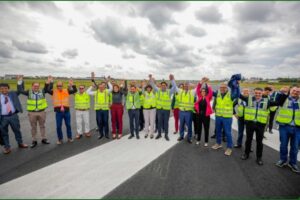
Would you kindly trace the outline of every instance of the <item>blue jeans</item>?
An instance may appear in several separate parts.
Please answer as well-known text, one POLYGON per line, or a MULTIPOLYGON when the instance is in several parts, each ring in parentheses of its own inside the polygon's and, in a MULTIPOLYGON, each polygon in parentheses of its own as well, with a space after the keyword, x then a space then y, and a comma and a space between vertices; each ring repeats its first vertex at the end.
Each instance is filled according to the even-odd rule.
POLYGON ((290 142, 289 162, 289 163, 293 165, 297 164, 297 159, 298 149, 300 134, 300 128, 294 127, 287 125, 281 125, 279 126, 280 140, 280 160, 285 161, 285 163, 288 159, 287 154, 288 156, 288 146, 289 140, 290 142))
POLYGON ((244 117, 239 117, 238 120, 238 134, 237 145, 242 145, 243 141, 243 137, 244 133, 245 125, 244 117))
POLYGON ((106 137, 107 136, 109 135, 109 126, 108 122, 109 116, 109 110, 96 110, 96 120, 100 136, 104 136, 103 135, 104 132, 106 137))
POLYGON ((17 114, 14 114, 10 116, 2 116, 1 119, 1 133, 5 149, 6 148, 10 148, 8 130, 8 128, 10 125, 14 133, 15 137, 16 140, 18 144, 22 144, 23 143, 22 139, 22 135, 21 135, 19 118, 17 114))
POLYGON ((133 137, 134 135, 134 131, 136 132, 136 136, 140 135, 139 134, 139 118, 140 110, 138 109, 128 109, 129 120, 130 124, 130 132, 133 137))
POLYGON ((157 110, 158 126, 158 133, 160 136, 163 131, 164 131, 166 136, 167 135, 168 135, 169 122, 170 110, 165 110, 159 109, 157 110))
POLYGON ((179 111, 180 128, 180 137, 183 138, 184 138, 184 132, 185 124, 188 128, 188 140, 191 140, 192 138, 192 119, 193 113, 190 111, 179 111))
POLYGON ((222 134, 222 129, 223 127, 227 140, 227 148, 231 148, 233 147, 232 138, 231 130, 232 122, 232 118, 227 118, 216 116, 216 139, 218 144, 221 144, 222 134))
POLYGON ((59 140, 62 140, 63 138, 62 128, 62 124, 63 120, 65 121, 65 125, 67 130, 67 135, 68 139, 72 139, 71 121, 71 118, 70 111, 65 111, 63 112, 56 112, 56 124, 57 136, 59 140))

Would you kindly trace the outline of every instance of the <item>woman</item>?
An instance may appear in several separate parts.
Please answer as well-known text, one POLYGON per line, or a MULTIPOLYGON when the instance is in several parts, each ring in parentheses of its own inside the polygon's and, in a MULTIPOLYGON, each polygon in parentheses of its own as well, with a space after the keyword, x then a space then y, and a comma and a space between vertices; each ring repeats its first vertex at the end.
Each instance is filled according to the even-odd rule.
POLYGON ((113 90, 111 94, 111 103, 112 103, 111 107, 111 111, 112 131, 112 135, 113 139, 114 139, 118 138, 119 140, 122 136, 123 120, 123 118, 122 120, 124 108, 122 102, 123 104, 123 95, 126 95, 127 91, 127 81, 125 81, 125 86, 123 87, 118 86, 120 85, 114 84, 113 86, 113 90), (118 130, 118 136, 116 136, 117 132, 118 130))
POLYGON ((146 130, 145 138, 147 138, 150 132, 150 138, 152 139, 154 136, 154 132, 156 113, 156 96, 154 93, 151 85, 147 85, 145 89, 146 91, 143 92, 143 96, 144 100, 143 105, 143 113, 145 120, 145 132, 146 130), (149 129, 150 126, 150 131, 149 129))
MULTIPOLYGON (((172 103, 172 107, 174 116, 175 124, 175 129, 174 134, 177 134, 179 129, 179 111, 178 96, 178 92, 176 92, 173 96, 172 103)), ((182 83, 177 86, 181 89, 183 89, 183 85, 182 83)))
POLYGON ((208 78, 203 78, 201 82, 197 85, 196 91, 197 99, 194 105, 195 105, 195 113, 196 111, 195 118, 195 132, 197 135, 197 140, 196 144, 199 145, 200 143, 201 138, 202 126, 203 124, 205 135, 205 142, 204 146, 207 147, 208 145, 209 128, 210 124, 210 116, 213 112, 210 102, 212 99, 213 95, 213 91, 211 87, 207 85, 208 78))

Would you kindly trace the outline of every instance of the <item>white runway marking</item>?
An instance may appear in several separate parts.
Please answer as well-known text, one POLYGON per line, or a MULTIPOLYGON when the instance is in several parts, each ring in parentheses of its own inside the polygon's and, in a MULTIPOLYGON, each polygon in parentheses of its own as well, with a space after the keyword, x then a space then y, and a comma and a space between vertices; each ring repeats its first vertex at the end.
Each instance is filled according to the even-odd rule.
POLYGON ((140 141, 135 138, 129 140, 127 135, 120 140, 112 141, 95 148, 53 164, 13 180, 0 185, 0 198, 68 198, 100 198, 104 196, 126 180, 132 176, 177 143, 177 139, 178 135, 173 135, 174 127, 174 119, 171 117, 169 122, 170 128, 169 133, 170 141, 166 141, 163 137, 158 140, 148 138, 144 139, 144 132, 140 132, 140 141))

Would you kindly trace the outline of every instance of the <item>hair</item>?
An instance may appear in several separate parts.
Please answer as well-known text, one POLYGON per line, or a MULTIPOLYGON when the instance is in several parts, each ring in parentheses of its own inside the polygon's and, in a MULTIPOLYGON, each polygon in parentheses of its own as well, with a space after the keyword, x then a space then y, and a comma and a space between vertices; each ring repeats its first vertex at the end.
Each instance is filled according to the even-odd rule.
POLYGON ((135 88, 137 87, 134 85, 130 85, 130 88, 134 87, 135 88))
POLYGON ((296 84, 294 84, 289 87, 291 88, 295 88, 293 87, 299 88, 300 86, 296 84))
POLYGON ((148 84, 145 88, 146 89, 150 88, 153 89, 151 85, 148 84))
POLYGON ((259 87, 256 87, 254 90, 254 91, 257 90, 259 91, 263 91, 263 89, 259 87))
POLYGON ((79 87, 84 87, 85 89, 86 86, 82 84, 83 85, 79 85, 79 87))
POLYGON ((10 87, 8 83, 0 83, 0 87, 8 87, 6 88, 10 89, 10 87))
POLYGON ((163 85, 161 84, 166 84, 164 85, 168 86, 167 82, 163 81, 159 84, 163 85))
POLYGON ((265 87, 264 90, 267 91, 272 91, 272 88, 270 87, 265 87))
POLYGON ((32 86, 37 83, 37 84, 41 85, 40 84, 39 82, 34 82, 33 81, 32 86))
POLYGON ((177 86, 179 87, 183 86, 183 83, 181 83, 177 86))

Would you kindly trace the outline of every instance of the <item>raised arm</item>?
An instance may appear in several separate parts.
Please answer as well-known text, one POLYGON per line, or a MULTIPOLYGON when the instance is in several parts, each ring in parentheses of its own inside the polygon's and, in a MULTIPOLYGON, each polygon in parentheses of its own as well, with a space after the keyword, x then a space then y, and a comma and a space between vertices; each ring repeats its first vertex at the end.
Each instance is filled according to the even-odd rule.
POLYGON ((17 76, 17 92, 18 94, 22 94, 26 96, 30 95, 29 94, 29 90, 27 90, 25 91, 24 83, 23 79, 23 75, 19 75, 21 76, 17 76))
POLYGON ((92 96, 94 96, 96 92, 97 91, 93 91, 93 88, 95 87, 91 86, 87 89, 86 93, 87 91, 87 95, 88 94, 92 96))
POLYGON ((174 75, 172 74, 169 75, 170 82, 171 80, 172 88, 170 90, 170 95, 171 95, 179 91, 179 88, 177 86, 174 75))
POLYGON ((69 80, 69 84, 68 87, 69 85, 68 90, 69 94, 73 94, 77 93, 77 88, 72 79, 69 80))
POLYGON ((53 77, 49 75, 47 81, 46 81, 44 89, 45 93, 49 93, 47 94, 53 95, 53 77))
POLYGON ((154 79, 150 73, 149 78, 149 82, 152 87, 154 92, 157 92, 159 89, 154 82, 154 79))
POLYGON ((231 92, 231 99, 234 100, 237 98, 239 98, 240 94, 240 90, 239 83, 241 79, 241 74, 236 74, 232 75, 232 76, 229 82, 228 83, 228 87, 230 88, 231 92))

